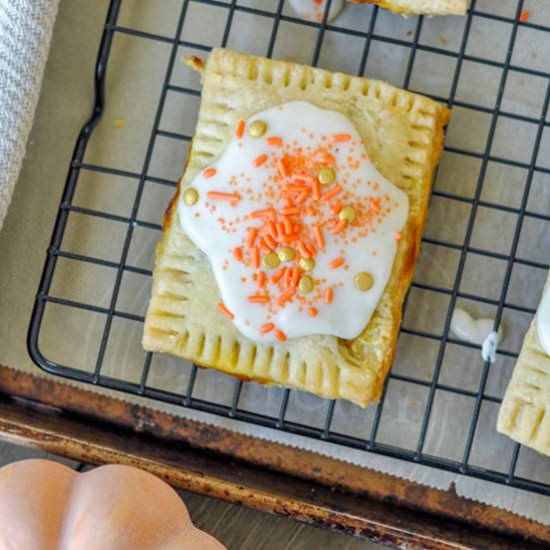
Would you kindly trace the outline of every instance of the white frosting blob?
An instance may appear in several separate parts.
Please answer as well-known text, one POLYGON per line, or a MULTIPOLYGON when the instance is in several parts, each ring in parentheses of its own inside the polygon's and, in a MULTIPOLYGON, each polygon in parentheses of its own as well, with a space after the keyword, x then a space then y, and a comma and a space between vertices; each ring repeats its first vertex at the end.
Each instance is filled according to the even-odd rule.
POLYGON ((475 319, 466 311, 460 308, 455 308, 451 321, 451 331, 460 339, 481 346, 481 354, 484 361, 494 362, 498 345, 503 336, 502 325, 499 328, 498 333, 493 330, 494 320, 489 318, 483 318, 475 319))
MULTIPOLYGON (((280 330, 289 338, 311 335, 331 335, 346 339, 353 339, 363 330, 375 310, 391 273, 400 231, 406 222, 408 214, 408 197, 379 173, 369 159, 359 134, 348 119, 340 113, 320 109, 310 103, 295 101, 258 113, 245 122, 245 129, 240 138, 235 135, 218 161, 196 176, 191 185, 199 192, 199 200, 190 207, 180 200, 179 213, 184 231, 210 259, 224 305, 234 315, 233 322, 241 333, 254 340, 266 342, 275 341, 280 330), (299 205, 299 209, 313 208, 307 215, 289 215, 295 232, 300 231, 300 240, 311 245, 315 243, 313 224, 320 224, 326 245, 317 249, 314 271, 300 275, 311 275, 316 281, 315 290, 307 295, 296 291, 292 298, 280 305, 276 302, 285 291, 281 286, 284 279, 272 284, 271 277, 284 266, 297 268, 301 253, 297 252, 294 260, 270 270, 262 265, 255 269, 253 250, 267 234, 266 223, 270 221, 283 226, 281 209, 298 204, 299 198, 285 186, 302 185, 313 189, 313 176, 328 161, 336 173, 336 182, 321 187, 322 194, 338 187, 342 189, 332 200, 317 200, 313 192, 299 205), (335 235, 329 232, 339 221, 335 202, 356 207, 357 219, 335 235), (354 284, 355 275, 362 272, 371 273, 374 283, 368 291, 359 291, 354 284), (248 129, 256 119, 267 123, 267 131, 263 137, 250 137, 248 129), (208 192, 230 193, 239 196, 239 201, 215 199, 208 192), (282 155, 292 166, 288 175, 281 175, 279 162, 282 155), (269 296, 269 304, 250 303, 248 296, 269 296), (252 276, 261 272, 265 273, 266 285, 260 289, 252 276), (256 228, 258 235, 252 248, 248 245, 251 228, 256 228), (272 209, 268 217, 251 217, 249 213, 272 209), (334 290, 332 303, 325 303, 324 296, 327 288, 334 290), (309 182, 297 181, 294 176, 307 173, 311 174, 309 182), (268 144, 270 137, 281 138, 280 147, 268 144), (271 322, 275 329, 261 333, 260 327, 271 322), (336 268, 330 265, 336 258, 343 258, 344 264, 336 268), (234 252, 237 247, 244 253, 241 261, 235 259, 234 252), (268 157, 260 167, 254 161, 263 156, 268 157), (342 142, 333 136, 347 136, 342 142), (313 307, 315 316, 308 311, 313 307)), ((286 245, 279 240, 275 251, 286 245)), ((286 244, 297 248, 295 242, 286 244)))
MULTIPOLYGON (((327 0, 289 0, 289 2, 295 12, 302 18, 308 20, 319 22, 323 20, 327 0)), ((328 21, 330 21, 336 17, 341 11, 344 5, 344 0, 332 0, 328 17, 328 21)))
POLYGON ((537 313, 537 328, 539 340, 545 352, 550 356, 550 287, 547 287, 540 302, 537 313))
POLYGON ((496 353, 500 339, 500 335, 495 331, 491 331, 482 343, 481 348, 481 356, 485 362, 489 361, 491 364, 495 362, 496 358, 496 353))

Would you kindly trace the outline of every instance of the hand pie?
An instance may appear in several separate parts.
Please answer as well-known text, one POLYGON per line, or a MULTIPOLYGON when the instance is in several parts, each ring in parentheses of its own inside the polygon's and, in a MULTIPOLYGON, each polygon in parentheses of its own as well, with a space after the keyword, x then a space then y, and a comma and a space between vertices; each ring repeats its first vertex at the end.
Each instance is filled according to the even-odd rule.
POLYGON ((281 61, 275 61, 215 48, 204 65, 195 57, 192 64, 202 72, 203 93, 198 121, 186 169, 165 218, 163 239, 158 247, 151 302, 145 320, 143 343, 147 350, 167 352, 245 379, 301 389, 323 397, 346 399, 363 406, 378 398, 394 357, 403 301, 412 277, 426 215, 434 170, 441 152, 448 109, 434 101, 379 82, 281 61))
POLYGON ((401 14, 406 15, 422 14, 429 15, 445 15, 454 14, 465 15, 469 5, 469 0, 349 0, 350 2, 362 4, 367 3, 376 4, 382 7, 401 14))
POLYGON ((550 456, 550 318, 550 276, 547 281, 543 296, 536 315, 527 333, 499 412, 497 430, 517 441, 534 449, 539 452, 550 456))

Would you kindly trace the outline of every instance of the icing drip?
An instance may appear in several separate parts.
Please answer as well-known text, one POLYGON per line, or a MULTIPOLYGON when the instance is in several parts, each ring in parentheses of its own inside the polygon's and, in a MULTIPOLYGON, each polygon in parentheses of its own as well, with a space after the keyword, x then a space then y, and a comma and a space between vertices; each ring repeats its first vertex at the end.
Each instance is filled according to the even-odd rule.
POLYGON ((547 287, 544 292, 543 296, 537 311, 537 330, 540 343, 547 355, 550 355, 550 287, 547 287))
POLYGON ((494 320, 489 318, 483 318, 475 319, 466 311, 460 308, 455 308, 451 321, 451 331, 460 339, 481 346, 481 354, 484 361, 494 362, 496 357, 496 351, 499 343, 502 338, 502 326, 499 327, 498 333, 493 330, 494 320))
POLYGON ((266 342, 316 334, 332 335, 347 339, 355 338, 367 324, 379 301, 390 275, 401 231, 408 216, 408 197, 381 175, 369 160, 360 136, 347 118, 340 113, 323 110, 304 102, 291 102, 264 111, 238 123, 232 140, 219 160, 201 172, 183 191, 179 206, 180 219, 185 232, 210 259, 222 299, 217 308, 248 338, 266 342))
MULTIPOLYGON (((327 2, 326 0, 289 0, 289 2, 295 12, 302 18, 308 20, 319 22, 323 20, 325 9, 327 2)), ((332 0, 328 17, 328 21, 330 21, 336 17, 343 10, 344 0, 332 0)))
POLYGON ((481 347, 481 355, 484 361, 487 362, 494 363, 496 359, 496 353, 500 340, 500 336, 496 331, 491 331, 487 337, 483 341, 481 347))

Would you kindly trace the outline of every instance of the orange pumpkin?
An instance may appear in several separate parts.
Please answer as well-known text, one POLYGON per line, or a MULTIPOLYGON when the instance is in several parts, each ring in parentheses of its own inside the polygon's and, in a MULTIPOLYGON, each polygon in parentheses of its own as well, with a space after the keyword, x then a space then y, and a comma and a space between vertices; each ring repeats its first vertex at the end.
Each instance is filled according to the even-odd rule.
POLYGON ((116 465, 103 466, 82 474, 78 473, 63 465, 45 460, 25 460, 0 468, 0 550, 223 550, 224 546, 209 535, 194 527, 185 506, 177 494, 169 485, 152 475, 132 467, 116 465))

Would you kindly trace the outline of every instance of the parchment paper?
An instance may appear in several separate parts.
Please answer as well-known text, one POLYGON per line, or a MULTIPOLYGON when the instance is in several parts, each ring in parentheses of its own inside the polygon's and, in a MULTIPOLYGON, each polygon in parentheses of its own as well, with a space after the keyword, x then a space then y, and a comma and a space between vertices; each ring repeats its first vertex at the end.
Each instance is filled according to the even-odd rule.
MULTIPOLYGON (((31 362, 25 349, 25 335, 74 140, 92 105, 92 72, 107 1, 62 0, 37 116, 23 169, 0 241, 0 363, 44 376, 31 362)), ((91 140, 85 162, 141 173, 171 45, 120 33, 115 38, 109 66, 106 111, 91 140)), ((122 398, 245 433, 304 448, 444 489, 454 482, 458 493, 550 524, 550 499, 534 494, 232 420, 118 394, 122 398)), ((479 207, 470 246, 500 254, 508 254, 528 170, 489 162, 481 200, 508 206, 510 211, 479 207)), ((442 288, 442 293, 415 288, 410 292, 403 328, 442 334, 460 251, 435 244, 424 243, 414 281, 442 288)), ((46 358, 92 371, 105 321, 101 314, 48 304, 39 344, 46 358)), ((429 388, 392 379, 389 384, 377 442, 415 449, 429 388)), ((475 400, 438 389, 424 452, 460 461, 475 400)), ((59 259, 50 294, 102 307, 109 306, 116 273, 112 268, 59 259)), ((61 249, 119 262, 127 226, 123 223, 72 213, 61 249)), ((83 171, 73 204, 129 217, 137 190, 137 179, 83 171)), ((493 317, 507 262, 469 251, 460 290, 489 300, 488 304, 459 299, 458 304, 473 314, 493 317)), ((140 343, 142 324, 115 316, 101 373, 139 382, 144 356, 140 343)), ((514 443, 495 432, 497 404, 485 401, 469 463, 506 472, 514 443)), ((163 0, 162 9, 152 0, 128 0, 122 4, 119 25, 170 36, 174 34, 181 1, 163 0)), ((469 203, 434 195, 426 237, 462 245, 471 207, 469 203)), ((393 372, 431 382, 439 341, 402 332, 393 372)), ((439 383, 477 392, 483 365, 478 349, 447 344, 439 383)), ((415 91, 448 96, 456 59, 449 56, 418 50, 410 85, 415 91)), ((482 159, 446 152, 442 161, 435 189, 468 198, 474 195, 482 159)), ((219 45, 226 23, 226 9, 189 1, 182 39, 210 46, 219 45)), ((502 110, 539 118, 547 80, 511 71, 506 85, 502 110)), ((483 154, 491 114, 457 106, 448 131, 447 145, 483 154)), ((528 163, 532 155, 536 125, 500 117, 490 154, 528 163)), ((501 69, 465 60, 456 99, 492 108, 494 104, 501 69)), ((327 68, 357 73, 365 39, 326 31, 318 64, 327 68)), ((266 52, 273 20, 236 11, 227 46, 259 54, 266 52)), ((501 62, 506 54, 510 25, 475 17, 467 53, 501 62)), ((409 57, 407 48, 373 40, 365 74, 402 85, 409 57)), ((316 31, 282 20, 280 24, 273 56, 310 63, 317 36, 316 31)), ((176 181, 182 171, 187 142, 157 136, 148 176, 176 181)), ((169 91, 160 127, 163 131, 192 135, 199 98, 169 91)), ((546 269, 515 265, 506 302, 535 309, 546 275, 546 269)), ((550 34, 519 31, 512 63, 544 71, 550 51, 550 34)), ((148 385, 184 394, 190 369, 185 363, 167 356, 154 355, 148 385)), ((458 51, 465 19, 461 18, 425 19, 420 41, 446 51, 458 51)), ((524 220, 518 256, 547 264, 550 224, 529 216, 524 220)), ((143 316, 150 292, 150 279, 143 275, 125 272, 116 310, 143 316)), ((333 431, 368 438, 376 407, 363 410, 344 402, 336 403, 333 431)), ((236 380, 210 370, 199 370, 193 396, 229 405, 236 380)), ((321 426, 329 403, 309 395, 291 391, 286 420, 321 426)), ((238 408, 276 415, 284 390, 245 383, 238 408)), ((158 223, 174 188, 147 180, 139 209, 138 220, 158 223)), ((151 269, 160 232, 136 226, 126 264, 151 269)), ((503 318, 506 333, 500 350, 517 352, 532 315, 506 307, 503 318)), ((379 11, 375 33, 410 41, 417 22, 379 11)), ((550 483, 550 460, 523 448, 516 474, 550 483)), ((513 367, 513 359, 500 352, 490 372, 485 393, 501 398, 513 367)), ((550 199, 548 175, 536 172, 529 199, 529 210, 544 213, 550 199)), ((362 31, 368 28, 372 7, 350 6, 333 24, 362 31)), ((198 78, 179 59, 184 55, 205 53, 181 46, 170 83, 199 90, 198 78)), ((478 1, 478 7, 507 17, 514 14, 516 0, 498 2, 478 1)), ((550 6, 534 3, 531 21, 550 21, 550 6)), ((237 3, 273 11, 278 3, 273 0, 244 0, 237 3)), ((550 141, 546 129, 538 162, 543 166, 550 141)))

